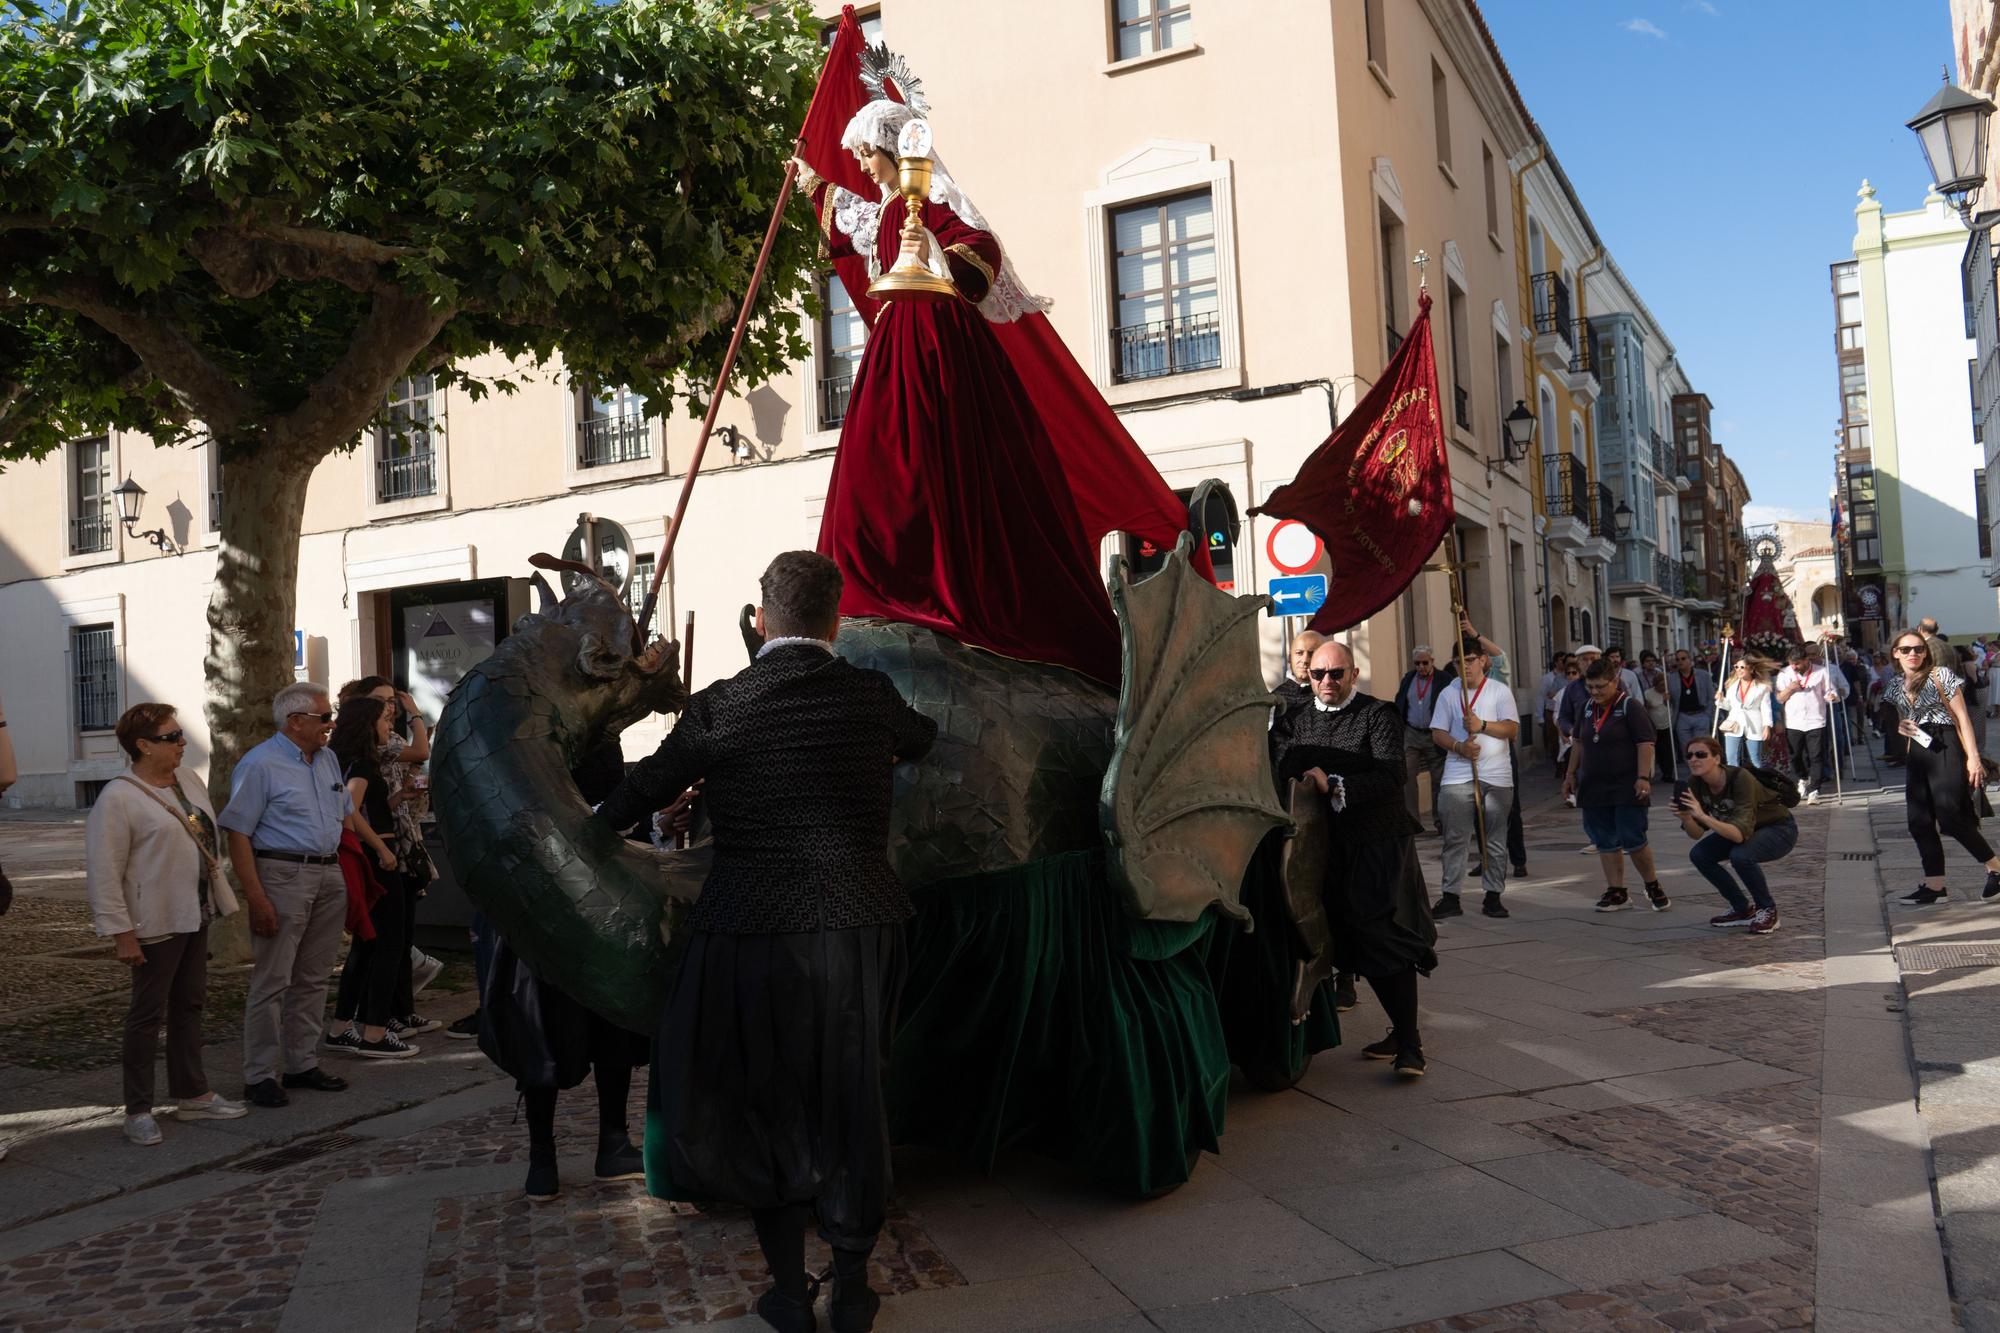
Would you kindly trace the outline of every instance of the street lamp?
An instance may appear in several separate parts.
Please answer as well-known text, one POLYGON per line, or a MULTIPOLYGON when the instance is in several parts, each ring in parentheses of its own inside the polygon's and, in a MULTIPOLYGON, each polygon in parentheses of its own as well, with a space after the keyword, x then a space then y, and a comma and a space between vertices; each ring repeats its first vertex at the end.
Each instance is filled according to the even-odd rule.
POLYGON ((1515 463, 1528 456, 1533 445, 1538 423, 1535 414, 1527 409, 1523 400, 1517 400, 1515 407, 1503 420, 1503 455, 1506 463, 1515 463))
POLYGON ((158 528, 136 533, 132 530, 139 519, 147 492, 129 476, 111 492, 121 524, 127 536, 146 539, 160 551, 178 553, 178 549, 166 532, 158 528))
POLYGON ((1614 511, 1613 518, 1614 537, 1619 541, 1625 541, 1630 537, 1633 521, 1633 512, 1625 499, 1621 498, 1614 511))
POLYGON ((1994 102, 1949 83, 1948 75, 1943 87, 1907 125, 1917 135, 1937 190, 1946 196, 1969 226, 1973 203, 1985 181, 1987 130, 1994 102))

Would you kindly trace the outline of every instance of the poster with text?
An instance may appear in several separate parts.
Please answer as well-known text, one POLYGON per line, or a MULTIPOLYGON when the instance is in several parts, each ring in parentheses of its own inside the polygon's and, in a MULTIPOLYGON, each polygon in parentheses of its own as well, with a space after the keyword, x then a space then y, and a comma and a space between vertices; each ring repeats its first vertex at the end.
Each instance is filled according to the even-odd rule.
POLYGON ((496 641, 494 607, 490 598, 403 608, 404 666, 410 694, 421 714, 435 722, 451 689, 467 670, 493 653, 496 641))

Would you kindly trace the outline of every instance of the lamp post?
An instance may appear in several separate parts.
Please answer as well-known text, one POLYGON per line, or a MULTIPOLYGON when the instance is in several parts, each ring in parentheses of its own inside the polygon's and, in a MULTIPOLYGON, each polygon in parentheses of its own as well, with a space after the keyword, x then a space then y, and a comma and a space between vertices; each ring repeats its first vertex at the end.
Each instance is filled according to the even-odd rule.
POLYGON ((1936 189, 1948 199, 1968 226, 1972 225, 1972 207, 1985 182, 1988 122, 1995 108, 1992 100, 1950 84, 1948 72, 1943 87, 1906 126, 1917 135, 1936 189))
POLYGON ((1622 542, 1630 538, 1633 522, 1634 514, 1626 499, 1621 498, 1613 512, 1613 531, 1615 539, 1622 542))
POLYGON ((129 475, 112 493, 120 522, 127 536, 145 539, 162 552, 179 553, 179 548, 163 529, 157 528, 135 533, 133 529, 139 519, 147 492, 129 475))

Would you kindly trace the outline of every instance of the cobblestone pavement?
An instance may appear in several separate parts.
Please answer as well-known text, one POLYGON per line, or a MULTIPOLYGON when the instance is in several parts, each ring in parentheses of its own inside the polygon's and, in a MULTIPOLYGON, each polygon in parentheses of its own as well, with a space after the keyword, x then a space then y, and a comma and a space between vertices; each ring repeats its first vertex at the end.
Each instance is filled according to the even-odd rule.
MULTIPOLYGON (((1657 809, 1652 830, 1673 909, 1594 914, 1601 878, 1571 812, 1530 777, 1530 879, 1509 886, 1512 919, 1458 918, 1442 927, 1442 965, 1423 991, 1431 1075, 1405 1086, 1352 1051, 1386 1023, 1370 998, 1344 1019, 1348 1045, 1322 1055, 1292 1092, 1233 1091, 1224 1142, 1179 1192, 1140 1204, 1105 1198, 1046 1161, 1012 1155, 984 1178, 929 1153, 900 1154, 897 1202, 873 1272, 887 1300, 878 1328, 1732 1330, 1950 1327, 1944 1288, 1922 1162, 1905 1152, 1893 1075, 1910 1076, 1899 1046, 1869 1071, 1882 1096, 1856 1097, 1849 1030, 1902 1031, 1894 987, 1852 979, 1851 939, 1881 895, 1831 890, 1867 817, 1827 806, 1801 811, 1800 849, 1772 874, 1785 928, 1769 938, 1705 929, 1717 900, 1685 864, 1685 840, 1657 809)), ((747 1217, 738 1209, 685 1210, 587 1177, 596 1113, 588 1087, 564 1096, 558 1120, 566 1187, 559 1201, 534 1206, 519 1194, 526 1136, 505 1087, 487 1084, 302 1142, 328 1151, 264 1171, 265 1148, 181 1179, 10 1228, 0 1222, 0 1331, 86 1328, 607 1329, 756 1324, 745 1312, 764 1279, 747 1217)), ((64 1014, 93 1003, 89 976, 68 970, 61 912, 38 909, 0 924, 33 946, 39 980, 0 957, 0 1053, 16 1067, 35 1059, 12 996, 51 997, 36 1012, 64 1014)), ((115 1164, 135 1152, 101 1130, 88 1148, 115 1164)), ((1421 844, 1434 884, 1439 844, 1421 844)))

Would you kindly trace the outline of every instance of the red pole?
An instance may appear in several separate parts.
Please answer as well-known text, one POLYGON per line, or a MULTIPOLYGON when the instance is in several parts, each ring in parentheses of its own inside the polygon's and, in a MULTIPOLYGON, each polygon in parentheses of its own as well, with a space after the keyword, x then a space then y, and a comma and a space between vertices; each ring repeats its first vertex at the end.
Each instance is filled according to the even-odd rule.
POLYGON ((794 155, 788 163, 762 246, 706 411, 698 440, 664 537, 663 548, 657 560, 652 582, 637 622, 638 638, 643 645, 685 513, 726 386, 732 373, 782 221, 783 213, 796 182, 799 145, 795 145, 794 155))

